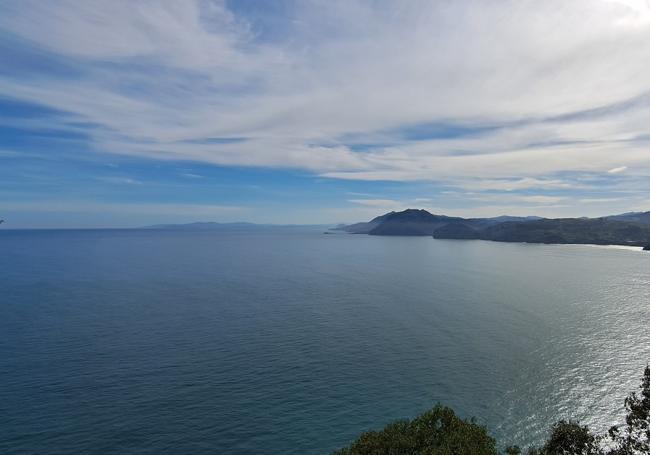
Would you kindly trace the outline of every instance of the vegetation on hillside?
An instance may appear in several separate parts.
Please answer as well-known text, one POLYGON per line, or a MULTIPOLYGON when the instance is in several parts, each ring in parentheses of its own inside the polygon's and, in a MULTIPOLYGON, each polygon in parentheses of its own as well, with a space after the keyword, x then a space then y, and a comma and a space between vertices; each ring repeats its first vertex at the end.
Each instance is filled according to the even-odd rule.
POLYGON ((389 236, 432 236, 439 239, 477 239, 504 242, 517 242, 559 244, 615 244, 645 247, 650 244, 650 212, 627 214, 609 217, 591 218, 544 219, 536 217, 514 217, 476 218, 468 219, 432 214, 425 210, 408 209, 400 212, 391 212, 375 218, 369 222, 343 226, 336 228, 350 233, 389 236))
MULTIPOLYGON (((451 408, 439 405, 412 420, 401 420, 390 424, 380 431, 370 431, 363 434, 348 447, 335 452, 334 455, 498 455, 497 444, 484 426, 479 425, 473 420, 460 419, 451 408)), ((625 424, 612 426, 606 435, 596 435, 586 426, 581 425, 575 421, 560 421, 552 426, 548 440, 540 447, 531 447, 524 451, 516 446, 508 446, 501 453, 505 455, 631 455, 650 454, 650 367, 646 367, 639 393, 632 392, 625 400, 626 417, 625 424)))
POLYGON ((336 455, 396 455, 419 454, 452 455, 491 455, 496 454, 496 442, 488 433, 485 427, 479 425, 472 421, 464 420, 455 415, 452 409, 439 405, 412 420, 397 421, 388 425, 382 431, 371 431, 363 434, 348 448, 335 452, 336 455))
POLYGON ((614 244, 644 246, 650 242, 650 225, 611 220, 604 218, 596 219, 548 219, 517 223, 510 222, 502 223, 488 227, 479 232, 478 239, 506 242, 548 243, 565 244, 569 243, 578 244, 614 244))

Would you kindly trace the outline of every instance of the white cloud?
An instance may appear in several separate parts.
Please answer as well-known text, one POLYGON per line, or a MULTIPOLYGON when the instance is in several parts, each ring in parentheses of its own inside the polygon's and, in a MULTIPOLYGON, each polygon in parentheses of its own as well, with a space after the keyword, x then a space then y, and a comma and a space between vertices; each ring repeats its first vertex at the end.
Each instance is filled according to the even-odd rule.
POLYGON ((123 0, 77 2, 73 0, 62 0, 49 6, 37 0, 25 0, 18 3, 3 5, 4 13, 3 27, 21 36, 33 38, 41 45, 57 53, 96 60, 106 60, 137 58, 151 58, 182 67, 213 66, 228 61, 233 47, 240 36, 246 35, 246 28, 238 27, 233 16, 221 2, 179 2, 167 0, 134 2, 123 0), (221 29, 221 33, 211 33, 208 28, 221 29))
POLYGON ((506 204, 510 206, 519 205, 527 208, 536 207, 534 206, 544 207, 557 206, 557 204, 567 202, 567 196, 557 196, 537 194, 531 195, 510 194, 488 193, 464 193, 464 198, 468 200, 492 203, 506 204))
POLYGON ((391 207, 396 207, 402 205, 397 201, 389 199, 352 199, 348 201, 352 203, 370 207, 384 208, 391 207))
POLYGON ((138 180, 128 177, 111 176, 107 177, 96 177, 96 179, 105 182, 115 184, 137 185, 141 185, 144 183, 138 180))
POLYGON ((40 73, 0 76, 0 94, 46 105, 70 113, 53 121, 56 127, 78 131, 80 121, 98 126, 87 131, 96 150, 163 160, 191 160, 224 165, 299 168, 331 178, 361 180, 440 181, 467 189, 505 191, 529 189, 576 189, 577 183, 559 173, 620 173, 632 167, 637 177, 650 174, 647 127, 650 122, 650 79, 638 76, 650 68, 650 17, 646 2, 592 0, 532 2, 443 2, 375 3, 360 1, 295 2, 285 22, 277 23, 269 40, 252 19, 230 12, 223 1, 71 1, 46 2, 26 0, 0 6, 0 29, 24 39, 42 53, 55 56, 74 70, 70 77, 40 73), (474 133, 405 140, 405 128, 423 124, 458 125, 474 133), (376 138, 386 144, 354 151, 354 137, 376 138), (246 140, 210 140, 216 138, 242 138, 246 140))
POLYGON ((621 200, 621 198, 584 198, 579 200, 580 203, 595 204, 608 204, 613 202, 617 202, 621 200))
POLYGON ((470 181, 461 181, 455 185, 465 189, 472 190, 488 190, 505 191, 509 192, 514 191, 534 188, 539 189, 564 189, 575 188, 575 184, 569 183, 561 180, 555 179, 522 178, 520 179, 503 179, 499 180, 483 179, 477 179, 470 181))
POLYGON ((176 217, 188 217, 194 221, 198 219, 208 219, 226 214, 240 213, 249 210, 245 207, 204 204, 177 204, 155 203, 105 203, 94 201, 74 200, 76 201, 49 200, 34 202, 27 201, 15 202, 0 202, 4 211, 19 212, 92 213, 107 213, 129 215, 170 215, 176 217))
POLYGON ((567 198, 563 197, 552 196, 538 195, 533 195, 531 196, 520 196, 519 199, 524 202, 543 205, 550 205, 557 204, 567 198))

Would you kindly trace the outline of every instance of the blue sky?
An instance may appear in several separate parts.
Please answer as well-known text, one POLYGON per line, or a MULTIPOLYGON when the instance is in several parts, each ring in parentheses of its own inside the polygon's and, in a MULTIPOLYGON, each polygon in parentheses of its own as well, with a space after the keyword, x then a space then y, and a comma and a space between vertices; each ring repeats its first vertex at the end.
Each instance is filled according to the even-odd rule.
POLYGON ((535 215, 550 216, 596 216, 650 208, 650 76, 650 2, 644 0, 399 2, 365 1, 71 1, 0 1, 0 216, 12 227, 82 227, 127 226, 204 220, 285 223, 333 223, 365 220, 385 212, 411 207, 460 216, 535 215))

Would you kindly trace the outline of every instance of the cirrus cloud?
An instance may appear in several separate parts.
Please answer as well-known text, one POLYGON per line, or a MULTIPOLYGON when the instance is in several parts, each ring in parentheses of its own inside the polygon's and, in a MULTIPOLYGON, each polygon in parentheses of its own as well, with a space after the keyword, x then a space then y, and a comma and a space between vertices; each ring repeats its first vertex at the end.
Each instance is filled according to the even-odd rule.
MULTIPOLYGON (((344 1, 286 2, 281 12, 248 10, 222 1, 71 1, 45 1, 0 2, 0 32, 14 43, 12 69, 0 71, 0 96, 45 106, 57 113, 47 118, 48 128, 85 135, 89 150, 157 160, 191 161, 220 165, 297 169, 330 179, 404 182, 431 181, 468 190, 512 192, 536 190, 527 202, 550 201, 564 196, 542 194, 548 191, 571 192, 593 186, 639 190, 650 175, 650 80, 644 76, 650 64, 650 5, 626 0, 526 1, 388 2, 344 1)), ((2 124, 37 131, 45 127, 43 120, 3 117, 2 124)), ((364 206, 395 201, 390 199, 352 200, 364 206)))

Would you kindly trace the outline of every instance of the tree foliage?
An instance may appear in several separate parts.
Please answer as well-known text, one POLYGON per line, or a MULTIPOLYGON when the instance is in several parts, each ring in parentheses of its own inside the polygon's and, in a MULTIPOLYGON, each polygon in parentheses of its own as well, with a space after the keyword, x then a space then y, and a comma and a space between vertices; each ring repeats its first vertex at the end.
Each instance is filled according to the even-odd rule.
MULTIPOLYGON (((477 424, 472 420, 460 419, 451 408, 439 405, 412 420, 402 420, 389 424, 381 431, 370 431, 363 434, 348 447, 335 452, 334 455, 497 455, 496 442, 488 433, 485 427, 477 424)), ((610 427, 609 434, 611 444, 607 447, 603 447, 604 437, 593 434, 588 428, 575 421, 562 420, 553 425, 550 435, 543 446, 529 448, 525 453, 531 455, 650 455, 650 367, 646 367, 640 388, 640 393, 633 392, 625 399, 626 416, 625 425, 610 427)), ((503 450, 503 455, 523 455, 523 451, 517 446, 509 446, 503 450)))
POLYGON ((613 426, 609 431, 610 437, 615 444, 615 448, 610 453, 613 455, 627 455, 650 454, 650 367, 646 367, 641 386, 641 393, 639 394, 633 392, 625 399, 625 406, 627 411, 626 422, 625 426, 613 426))
POLYGON ((350 446, 334 453, 338 455, 497 455, 495 440, 488 435, 486 428, 471 421, 459 418, 452 409, 439 405, 412 420, 403 420, 389 424, 381 431, 370 431, 363 434, 350 446))
POLYGON ((582 426, 578 423, 573 421, 565 421, 563 420, 556 423, 552 429, 551 435, 542 449, 543 455, 600 455, 603 453, 599 444, 599 438, 591 433, 587 426, 582 426))

